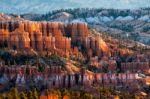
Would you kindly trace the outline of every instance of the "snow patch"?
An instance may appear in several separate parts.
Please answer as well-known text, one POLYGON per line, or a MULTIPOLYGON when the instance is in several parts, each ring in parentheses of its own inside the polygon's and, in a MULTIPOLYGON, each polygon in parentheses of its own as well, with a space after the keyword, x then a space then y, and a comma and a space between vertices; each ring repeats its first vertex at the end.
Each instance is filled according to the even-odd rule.
POLYGON ((72 23, 86 23, 84 19, 82 18, 77 18, 79 19, 75 19, 70 22, 72 23))
POLYGON ((150 17, 147 15, 140 17, 138 20, 146 21, 150 21, 150 17))
POLYGON ((114 20, 114 18, 113 17, 102 16, 98 18, 101 20, 99 21, 105 22, 109 22, 114 20))
POLYGON ((86 21, 91 24, 96 23, 96 24, 100 22, 99 21, 98 17, 89 17, 85 19, 87 20, 86 21))
POLYGON ((115 19, 118 21, 131 21, 135 19, 131 16, 121 17, 123 16, 119 16, 115 19))

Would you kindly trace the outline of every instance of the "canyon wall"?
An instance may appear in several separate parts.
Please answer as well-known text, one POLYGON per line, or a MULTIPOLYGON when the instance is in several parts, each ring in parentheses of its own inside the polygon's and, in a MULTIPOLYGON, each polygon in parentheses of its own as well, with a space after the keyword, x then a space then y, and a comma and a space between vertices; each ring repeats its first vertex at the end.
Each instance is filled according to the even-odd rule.
MULTIPOLYGON (((38 71, 37 67, 32 66, 1 66, 0 68, 0 72, 2 75, 0 78, 0 84, 4 86, 5 84, 10 83, 10 81, 14 79, 16 86, 23 88, 28 88, 29 85, 32 84, 37 87, 42 86, 47 86, 49 89, 54 88, 62 88, 73 87, 77 85, 80 86, 84 86, 86 87, 91 86, 96 84, 105 86, 114 87, 121 85, 124 88, 128 86, 129 88, 130 84, 132 84, 136 85, 139 82, 143 84, 145 83, 145 79, 143 78, 137 77, 139 76, 135 73, 122 73, 118 74, 114 73, 109 74, 107 73, 92 73, 85 70, 82 70, 78 73, 72 74, 68 74, 63 71, 60 66, 50 67, 45 67, 44 71, 40 72, 38 71), (40 86, 39 84, 40 81, 40 86)), ((132 86, 131 89, 133 88, 137 88, 137 86, 135 87, 132 86)))
POLYGON ((109 49, 107 45, 102 39, 99 34, 97 34, 94 36, 91 35, 89 30, 87 24, 83 23, 72 23, 65 25, 63 23, 53 22, 43 22, 23 21, 16 21, 2 22, 4 21, 0 22, 0 40, 2 44, 6 43, 6 46, 7 44, 9 48, 23 49, 30 48, 40 51, 47 50, 45 51, 53 50, 57 50, 60 52, 68 52, 73 51, 73 48, 76 47, 82 52, 86 52, 89 53, 89 49, 91 49, 91 57, 96 55, 101 57, 102 53, 106 53, 105 54, 109 52, 109 49))
POLYGON ((121 65, 122 71, 126 71, 135 72, 139 71, 140 72, 144 72, 148 73, 149 72, 149 68, 150 68, 149 62, 129 62, 125 63, 121 63, 121 65))

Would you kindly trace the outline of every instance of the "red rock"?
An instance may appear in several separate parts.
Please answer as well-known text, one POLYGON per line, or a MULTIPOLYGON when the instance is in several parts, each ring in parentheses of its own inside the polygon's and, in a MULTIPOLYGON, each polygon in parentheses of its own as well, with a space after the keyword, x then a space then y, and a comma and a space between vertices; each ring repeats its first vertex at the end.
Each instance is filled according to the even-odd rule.
POLYGON ((62 30, 63 32, 63 26, 64 28, 63 24, 55 22, 50 22, 52 23, 48 23, 48 32, 53 34, 52 35, 52 36, 57 37, 62 37, 63 35, 62 30))
POLYGON ((71 48, 71 39, 70 38, 62 37, 56 37, 56 41, 55 44, 56 48, 64 50, 64 51, 72 49, 71 48))
POLYGON ((3 44, 6 42, 7 44, 8 42, 9 34, 10 33, 6 30, 1 29, 0 32, 0 43, 3 44))
POLYGON ((147 62, 133 62, 131 63, 123 63, 121 64, 122 70, 126 72, 126 71, 135 72, 140 71, 144 72, 148 72, 148 71, 150 67, 149 68, 149 63, 147 62))
POLYGON ((28 32, 21 31, 19 29, 15 30, 15 31, 10 33, 9 40, 9 47, 12 48, 13 48, 15 45, 17 49, 31 48, 30 47, 30 40, 28 32))
POLYGON ((109 64, 108 69, 110 71, 115 72, 117 68, 117 65, 115 60, 111 60, 107 63, 109 64))
POLYGON ((43 40, 42 33, 40 32, 34 32, 31 37, 31 44, 33 48, 39 51, 42 51, 43 49, 43 40))
POLYGON ((88 37, 89 33, 89 31, 87 25, 88 24, 78 23, 75 23, 68 25, 69 29, 71 29, 70 31, 71 33, 71 37, 74 43, 77 43, 79 41, 82 43, 85 38, 88 37))
POLYGON ((10 33, 1 32, 2 35, 4 35, 0 38, 7 39, 7 36, 10 35, 9 45, 11 48, 15 45, 18 49, 21 48, 21 49, 26 48, 32 48, 38 51, 49 50, 55 49, 54 52, 56 51, 56 53, 61 53, 62 51, 62 55, 67 55, 67 57, 70 53, 72 51, 72 53, 82 56, 81 50, 81 46, 79 45, 83 45, 86 49, 85 49, 88 54, 89 57, 93 56, 97 56, 101 57, 104 53, 104 55, 109 53, 109 49, 107 45, 102 39, 99 35, 89 37, 89 32, 87 24, 79 23, 73 23, 66 26, 64 24, 55 22, 41 22, 23 21, 14 22, 0 22, 0 28, 5 29, 7 32, 7 29, 10 33), (70 50, 72 45, 73 47, 77 46, 79 47, 79 51, 74 53, 74 50, 70 50), (70 36, 71 38, 66 37, 66 36, 70 36))
POLYGON ((55 37, 49 36, 45 36, 44 38, 43 36, 43 41, 45 51, 46 50, 50 50, 55 48, 55 37))

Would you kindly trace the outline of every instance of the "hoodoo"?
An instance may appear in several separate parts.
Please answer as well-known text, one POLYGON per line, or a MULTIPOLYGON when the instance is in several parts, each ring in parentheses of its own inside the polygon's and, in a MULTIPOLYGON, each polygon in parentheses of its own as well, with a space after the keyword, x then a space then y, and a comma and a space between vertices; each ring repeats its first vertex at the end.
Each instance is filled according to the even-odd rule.
POLYGON ((10 48, 16 47, 19 51, 19 49, 32 48, 38 51, 41 51, 55 49, 59 49, 66 52, 67 51, 71 51, 76 46, 78 47, 80 51, 85 51, 86 49, 88 53, 89 49, 92 49, 92 52, 96 52, 96 55, 100 57, 101 53, 108 53, 109 51, 109 49, 107 45, 102 39, 98 33, 94 36, 91 36, 87 24, 83 23, 71 23, 67 25, 62 24, 64 23, 52 22, 37 22, 27 21, 15 22, 12 21, 8 22, 1 22, 0 25, 1 42, 2 41, 1 43, 4 43, 4 40, 6 44, 7 42, 10 48), (81 47, 85 47, 85 50, 81 50, 81 47))

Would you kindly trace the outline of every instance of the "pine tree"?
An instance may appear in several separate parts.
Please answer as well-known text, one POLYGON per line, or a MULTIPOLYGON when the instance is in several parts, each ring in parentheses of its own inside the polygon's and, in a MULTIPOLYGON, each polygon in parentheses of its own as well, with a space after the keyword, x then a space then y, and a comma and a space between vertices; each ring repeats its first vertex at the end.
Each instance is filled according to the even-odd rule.
POLYGON ((8 99, 13 99, 13 97, 11 93, 8 93, 6 97, 4 98, 4 97, 0 99, 5 99, 5 98, 8 99))
POLYGON ((91 94, 85 93, 82 97, 82 99, 93 99, 91 94))
POLYGON ((39 98, 38 93, 36 89, 34 89, 33 94, 34 99, 38 99, 39 98))
POLYGON ((72 92, 70 96, 72 96, 69 98, 74 99, 80 99, 80 92, 78 91, 74 92, 72 92))
POLYGON ((64 89, 62 93, 62 97, 66 96, 70 96, 70 94, 68 90, 66 89, 64 89))
POLYGON ((59 98, 61 98, 61 94, 60 90, 57 90, 56 92, 59 98))
POLYGON ((29 94, 28 98, 30 99, 34 99, 32 91, 30 91, 29 94))
POLYGON ((45 92, 48 97, 49 93, 48 89, 47 88, 46 91, 47 92, 45 92))
POLYGON ((19 94, 17 88, 13 88, 11 91, 11 96, 12 94, 13 99, 20 99, 19 94))
POLYGON ((22 99, 28 99, 26 94, 23 92, 22 92, 20 96, 21 98, 22 99))

